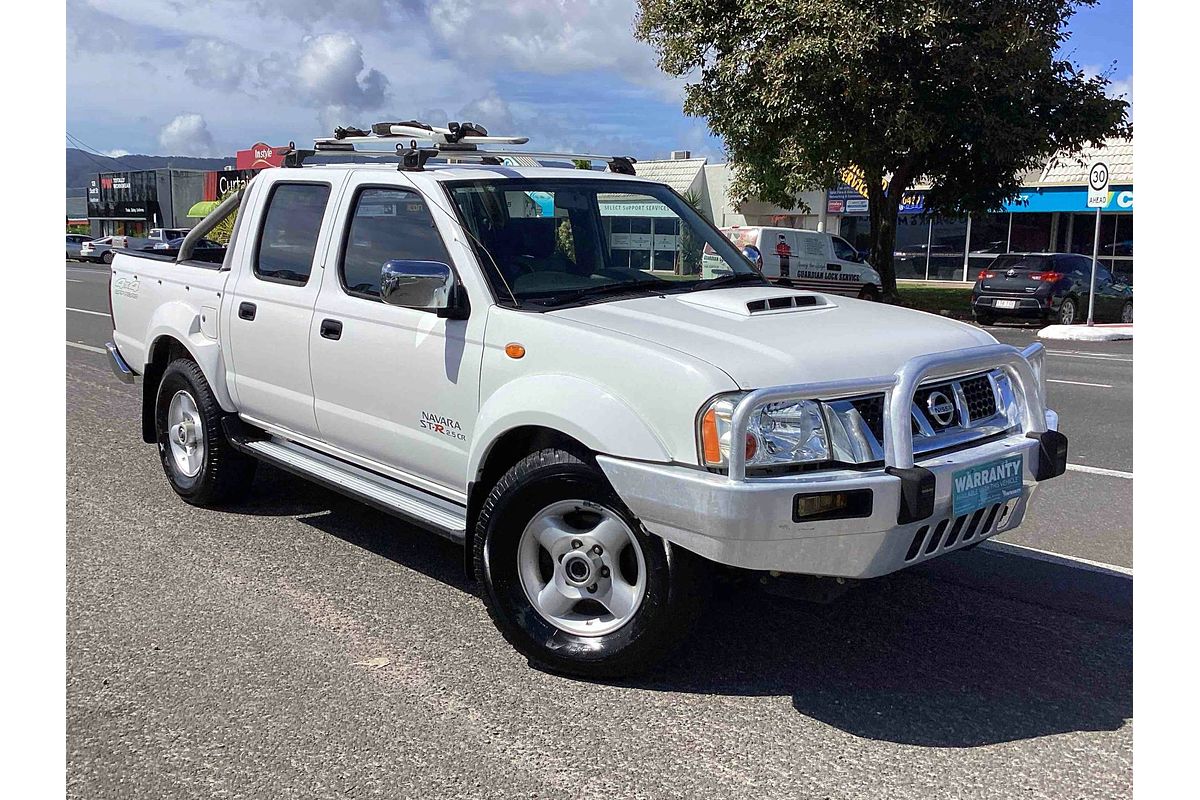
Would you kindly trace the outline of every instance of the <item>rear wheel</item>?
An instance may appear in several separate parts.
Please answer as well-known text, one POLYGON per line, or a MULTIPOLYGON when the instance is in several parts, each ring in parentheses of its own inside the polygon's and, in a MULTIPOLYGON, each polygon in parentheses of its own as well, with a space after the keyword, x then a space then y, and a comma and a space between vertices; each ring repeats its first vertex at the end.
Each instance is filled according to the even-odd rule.
POLYGON ((1127 301, 1122 308, 1120 318, 1120 322, 1128 324, 1133 324, 1133 305, 1132 301, 1127 301))
POLYGON ((1072 297, 1064 299, 1059 309, 1057 317, 1058 324, 1065 325, 1070 325, 1075 324, 1077 312, 1076 300, 1072 297))
POLYGON ((200 506, 218 506, 243 497, 251 485, 257 461, 233 449, 226 439, 221 424, 224 416, 200 368, 190 359, 177 359, 167 366, 159 386, 156 403, 156 438, 164 471, 173 489, 188 503, 200 506))
POLYGON ((102 262, 106 264, 111 264, 114 258, 114 254, 110 251, 106 251, 101 258, 102 262))
POLYGON ((587 457, 557 449, 546 449, 528 456, 508 471, 493 487, 481 511, 474 536, 474 570, 484 586, 489 615, 508 641, 532 662, 556 672, 592 677, 616 677, 648 669, 683 640, 699 613, 702 560, 646 532, 587 457))
POLYGON ((979 325, 988 326, 994 325, 996 321, 995 315, 989 312, 985 312, 976 310, 974 313, 975 320, 979 325))

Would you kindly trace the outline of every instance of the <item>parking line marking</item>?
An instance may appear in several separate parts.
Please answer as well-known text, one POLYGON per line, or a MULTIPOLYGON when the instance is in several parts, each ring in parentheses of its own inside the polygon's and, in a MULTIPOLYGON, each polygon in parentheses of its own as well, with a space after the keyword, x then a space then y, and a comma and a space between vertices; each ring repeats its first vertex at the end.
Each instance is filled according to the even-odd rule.
POLYGON ((1086 382, 1057 379, 1047 379, 1047 383, 1057 383, 1091 387, 1102 388, 1113 388, 1113 386, 1109 384, 1090 383, 1086 382))
POLYGON ((1080 557, 1051 552, 1012 543, 993 540, 988 540, 979 544, 980 548, 1008 554, 1020 556, 1105 574, 1133 579, 1133 570, 1125 567, 1094 561, 1080 557))
POLYGON ((111 317, 110 313, 70 307, 66 307, 66 310, 75 312, 107 317, 111 317))
POLYGON ((1067 464, 1067 470, 1120 478, 1132 480, 1134 476, 1132 472, 1127 472, 1103 468, 1094 467, 1083 465, 1067 464))
POLYGON ((84 281, 76 279, 67 278, 66 280, 67 282, 86 283, 86 281, 84 281))
POLYGON ((66 346, 95 353, 102 354, 108 353, 105 349, 84 344, 75 342, 67 341, 66 346))

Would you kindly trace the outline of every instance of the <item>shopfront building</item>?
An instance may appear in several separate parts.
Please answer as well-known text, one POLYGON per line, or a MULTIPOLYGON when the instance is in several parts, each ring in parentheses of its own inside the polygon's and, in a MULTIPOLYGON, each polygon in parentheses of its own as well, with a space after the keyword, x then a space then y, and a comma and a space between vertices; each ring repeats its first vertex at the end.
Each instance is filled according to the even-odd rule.
POLYGON ((201 201, 205 172, 197 170, 155 169, 138 171, 99 173, 89 182, 87 202, 90 235, 97 237, 113 235, 145 236, 153 227, 190 227, 194 222, 187 219, 187 211, 196 202, 201 201))
MULTIPOLYGON (((1096 211, 1087 207, 1086 170, 1091 161, 1102 159, 1109 165, 1111 178, 1108 202, 1099 215, 1099 261, 1116 276, 1133 283, 1133 227, 1134 195, 1131 141, 1111 140, 1104 148, 1088 149, 1076 156, 1054 157, 1040 172, 1031 173, 1018 195, 996 212, 958 218, 925 214, 923 186, 904 198, 898 220, 894 262, 898 280, 970 281, 998 255, 1011 252, 1067 252, 1091 256, 1097 220, 1096 211)), ((826 208, 832 229, 861 251, 869 247, 870 236, 867 200, 851 187, 845 185, 829 192, 826 208)))

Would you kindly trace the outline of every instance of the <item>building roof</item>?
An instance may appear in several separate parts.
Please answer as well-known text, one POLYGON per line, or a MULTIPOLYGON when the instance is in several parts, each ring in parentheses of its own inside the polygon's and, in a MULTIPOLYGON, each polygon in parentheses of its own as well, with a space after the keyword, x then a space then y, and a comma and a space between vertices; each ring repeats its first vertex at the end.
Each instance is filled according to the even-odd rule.
POLYGON ((637 176, 666 184, 680 194, 686 193, 695 186, 697 179, 707 162, 707 158, 692 158, 686 159, 643 161, 638 161, 635 165, 637 176))
POLYGON ((1041 174, 1036 180, 1036 185, 1086 185, 1089 167, 1093 161, 1103 159, 1109 169, 1111 185, 1133 184, 1133 139, 1108 139, 1102 147, 1086 147, 1078 153, 1071 155, 1060 153, 1049 159, 1041 174))

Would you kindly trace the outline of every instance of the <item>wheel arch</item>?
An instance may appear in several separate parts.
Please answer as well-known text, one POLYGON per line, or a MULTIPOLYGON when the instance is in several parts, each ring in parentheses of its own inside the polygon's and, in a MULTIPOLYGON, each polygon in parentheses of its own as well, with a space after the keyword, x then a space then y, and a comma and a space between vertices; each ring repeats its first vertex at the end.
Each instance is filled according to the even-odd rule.
POLYGON ((147 348, 142 375, 142 402, 141 425, 143 442, 152 443, 156 441, 155 422, 155 407, 159 385, 167 366, 176 359, 186 358, 194 362, 201 370, 222 409, 226 411, 236 410, 227 390, 219 347, 215 341, 196 342, 187 336, 181 336, 174 330, 162 330, 162 326, 150 338, 151 345, 147 348))

